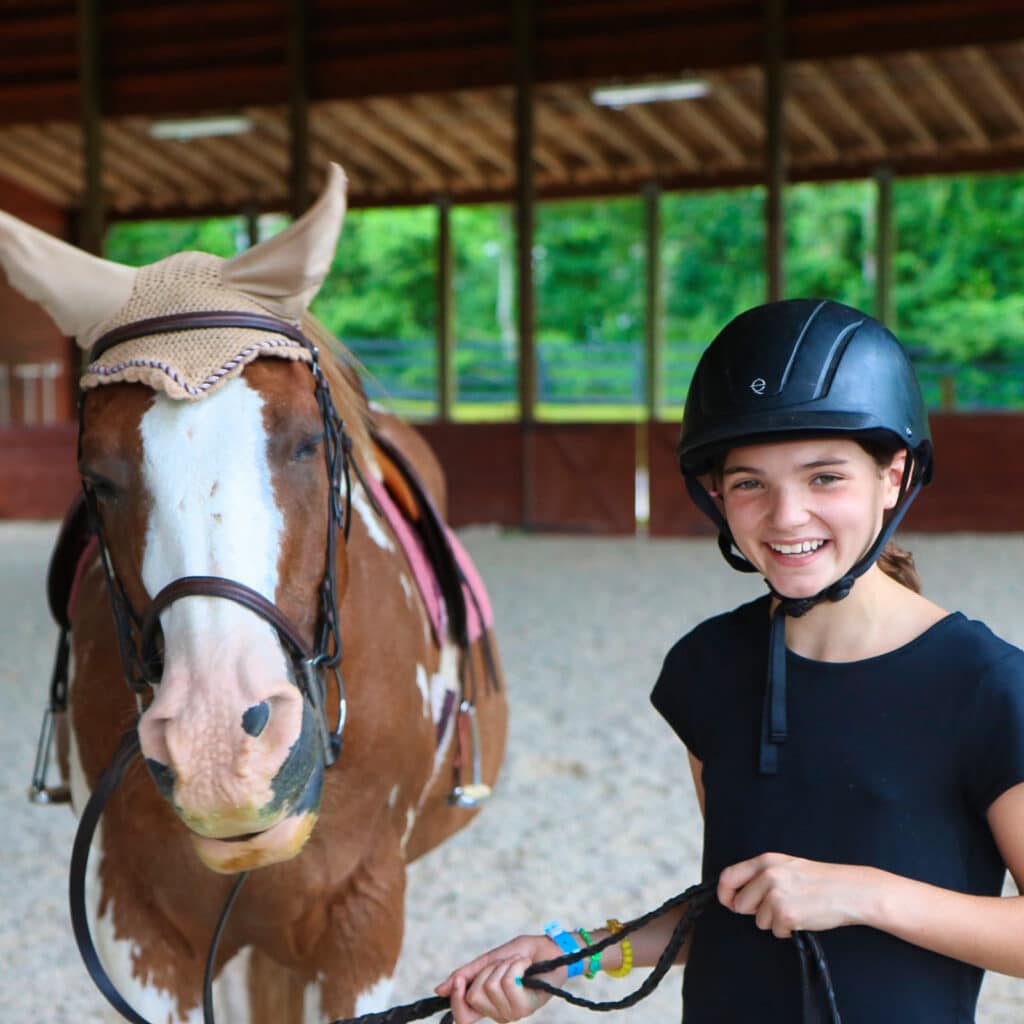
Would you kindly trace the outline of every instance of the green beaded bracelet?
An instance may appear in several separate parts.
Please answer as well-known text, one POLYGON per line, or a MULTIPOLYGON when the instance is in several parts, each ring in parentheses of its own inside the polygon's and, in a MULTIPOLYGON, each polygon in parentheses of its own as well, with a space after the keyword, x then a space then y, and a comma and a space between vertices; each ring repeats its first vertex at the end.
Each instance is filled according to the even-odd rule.
MULTIPOLYGON (((588 979, 592 979, 600 972, 601 956, 600 951, 589 957, 584 976, 588 979)), ((577 929, 585 945, 589 946, 593 945, 593 940, 585 929, 578 927, 577 929)))

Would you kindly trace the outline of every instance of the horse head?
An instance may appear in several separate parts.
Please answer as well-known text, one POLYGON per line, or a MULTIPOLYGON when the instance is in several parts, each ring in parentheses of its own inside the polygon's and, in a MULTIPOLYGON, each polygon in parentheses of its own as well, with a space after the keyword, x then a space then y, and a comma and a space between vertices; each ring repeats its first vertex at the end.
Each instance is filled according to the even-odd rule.
MULTIPOLYGON (((360 447, 362 409, 356 408, 342 429, 310 335, 315 329, 306 311, 330 266, 345 207, 343 174, 332 165, 327 188, 314 207, 284 232, 232 259, 182 252, 139 270, 98 259, 0 213, 0 260, 14 286, 43 305, 61 328, 92 353, 82 381, 80 472, 107 567, 110 595, 129 680, 140 692, 138 729, 141 748, 157 788, 184 824, 202 861, 216 871, 233 872, 290 859, 302 848, 317 819, 325 767, 333 758, 332 729, 342 711, 341 695, 326 687, 324 668, 337 658, 336 601, 345 583, 345 551, 333 539, 344 511, 338 489, 351 437, 360 447)), ((359 389, 330 366, 334 391, 345 390, 353 406, 359 389)))

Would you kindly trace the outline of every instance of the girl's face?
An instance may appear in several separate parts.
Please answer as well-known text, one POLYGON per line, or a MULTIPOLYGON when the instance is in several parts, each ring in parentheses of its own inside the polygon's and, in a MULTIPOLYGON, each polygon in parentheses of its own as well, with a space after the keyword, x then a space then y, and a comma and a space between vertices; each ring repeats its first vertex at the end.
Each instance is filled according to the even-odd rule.
POLYGON ((866 553, 882 526, 883 512, 896 504, 907 452, 899 452, 884 470, 856 441, 824 438, 751 445, 731 450, 725 458, 721 478, 716 483, 725 516, 738 548, 780 594, 795 598, 812 596, 845 574, 866 553))

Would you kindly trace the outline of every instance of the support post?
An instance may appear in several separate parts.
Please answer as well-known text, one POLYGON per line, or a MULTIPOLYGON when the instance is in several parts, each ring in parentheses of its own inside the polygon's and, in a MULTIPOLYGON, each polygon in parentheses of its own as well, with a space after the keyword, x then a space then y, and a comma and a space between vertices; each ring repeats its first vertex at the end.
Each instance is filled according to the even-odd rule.
POLYGON ((81 123, 82 131, 84 179, 78 243, 80 247, 96 255, 102 255, 105 226, 105 207, 102 179, 102 141, 101 56, 99 0, 78 0, 79 56, 79 84, 81 100, 81 123))
POLYGON ((893 210, 893 175, 890 166, 882 166, 876 169, 874 176, 876 187, 876 251, 875 255, 876 291, 876 317, 892 329, 894 325, 895 315, 893 292, 895 237, 893 210))
POLYGON ((661 396, 663 349, 662 326, 662 286, 660 205, 661 189, 657 183, 651 182, 644 187, 646 268, 645 339, 645 400, 647 419, 652 422, 657 419, 661 396))
POLYGON ((453 250, 451 236, 451 201, 449 197, 441 197, 437 202, 438 219, 437 242, 437 297, 436 301, 437 317, 437 368, 438 390, 438 418, 443 422, 451 421, 456 393, 456 378, 454 360, 453 271, 453 250))
POLYGON ((534 506, 534 470, 533 441, 536 400, 536 360, 534 326, 535 317, 532 260, 534 232, 534 201, 535 197, 533 158, 534 128, 534 0, 517 0, 513 5, 515 72, 515 104, 516 222, 519 391, 520 419, 523 442, 522 520, 525 526, 532 522, 534 506))
POLYGON ((302 215, 311 204, 310 164, 309 105, 309 26, 308 0, 289 0, 288 47, 289 103, 289 207, 293 219, 302 215))
POLYGON ((764 116, 765 124, 766 203, 765 207, 766 281, 767 299, 773 301, 783 298, 785 291, 784 274, 785 233, 784 212, 784 193, 786 178, 784 101, 786 86, 785 49, 785 31, 786 7, 785 0, 765 0, 764 116))

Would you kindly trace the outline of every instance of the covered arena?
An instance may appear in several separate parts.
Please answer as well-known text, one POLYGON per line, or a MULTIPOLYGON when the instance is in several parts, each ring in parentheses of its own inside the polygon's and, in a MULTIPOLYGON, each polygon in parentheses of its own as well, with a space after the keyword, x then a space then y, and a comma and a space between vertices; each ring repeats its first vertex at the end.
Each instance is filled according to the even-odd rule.
MULTIPOLYGON (((0 208, 96 252, 106 226, 115 221, 238 214, 256 237, 262 212, 302 212, 319 188, 329 160, 347 166, 353 208, 429 205, 437 211, 438 416, 419 426, 445 463, 455 524, 491 592, 511 707, 510 753, 483 819, 410 867, 405 945, 394 992, 396 1003, 425 997, 450 968, 517 930, 638 916, 699 879, 701 827, 682 745, 648 704, 648 694, 670 643, 706 616, 760 595, 761 583, 725 567, 703 519, 687 500, 674 458, 679 425, 657 406, 662 338, 655 314, 645 326, 646 409, 640 422, 546 422, 536 415, 536 345, 530 260, 535 204, 552 199, 630 195, 645 197, 648 312, 658 308, 658 197, 676 191, 764 185, 769 297, 784 295, 782 195, 788 183, 867 178, 876 184, 878 313, 892 307, 892 181, 915 175, 1024 170, 1024 4, 1008 0, 567 0, 425 4, 411 0, 262 2, 48 0, 0 9, 0 208), (516 228, 518 413, 503 423, 463 423, 451 415, 455 338, 449 217, 459 203, 511 203, 516 228), (687 72, 712 84, 704 99, 620 109, 593 106, 592 87, 667 79, 687 72), (160 134, 158 125, 224 114, 245 120, 241 134, 191 139, 160 134)), ((0 874, 0 1016, 5 1024, 102 1024, 109 1011, 80 962, 67 917, 67 864, 76 823, 67 807, 34 807, 25 799, 57 634, 45 605, 45 574, 59 519, 79 484, 75 465, 77 348, 0 277, 0 630, 5 839, 0 874)), ((932 416, 939 471, 897 538, 916 555, 927 594, 1024 647, 1024 476, 1006 466, 1024 450, 1024 412, 939 412, 932 416)), ((1024 981, 986 974, 977 1024, 1019 1024, 1024 1018, 1024 981)), ((613 1020, 646 1024, 679 1019, 679 971, 649 999, 613 1020)), ((553 1004, 539 1019, 564 1024, 593 1020, 585 1011, 553 1004)), ((588 993, 616 999, 629 990, 628 982, 596 981, 588 993)))
MULTIPOLYGON (((760 583, 728 570, 710 540, 538 537, 487 529, 467 529, 460 534, 489 584, 509 685, 511 728, 509 755, 498 788, 482 819, 410 868, 407 935, 394 994, 398 1003, 423 997, 453 966, 519 929, 533 930, 557 915, 565 923, 639 916, 698 879, 701 829, 682 747, 646 701, 663 653, 675 638, 709 614, 758 596, 760 583)), ((40 586, 54 532, 52 524, 0 524, 0 606, 1 690, 7 703, 0 730, 5 767, 3 811, 6 830, 0 888, 1 1003, 5 1024, 100 1024, 102 1000, 78 959, 67 918, 66 865, 75 826, 67 807, 33 807, 25 799, 55 634, 40 586)), ((909 535, 900 538, 915 554, 927 589, 940 604, 983 619, 1007 640, 1024 645, 1024 584, 1017 569, 1024 561, 1024 538, 1019 535, 909 535)), ((1024 1017, 1024 981, 989 974, 983 986, 977 1024, 1018 1024, 1024 1017)), ((614 1020, 647 1024, 678 1019, 680 974, 673 971, 652 997, 614 1020)), ((583 1010, 552 1004, 537 1018, 556 1024, 578 1024, 595 1018, 583 1010)), ((628 981, 600 980, 606 999, 624 995, 628 981)))

